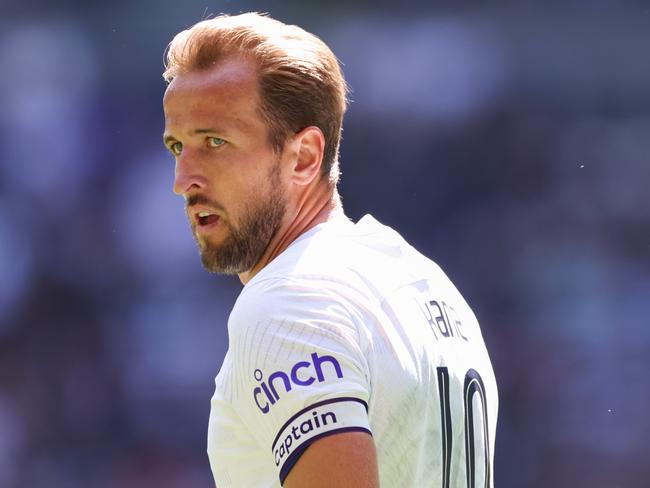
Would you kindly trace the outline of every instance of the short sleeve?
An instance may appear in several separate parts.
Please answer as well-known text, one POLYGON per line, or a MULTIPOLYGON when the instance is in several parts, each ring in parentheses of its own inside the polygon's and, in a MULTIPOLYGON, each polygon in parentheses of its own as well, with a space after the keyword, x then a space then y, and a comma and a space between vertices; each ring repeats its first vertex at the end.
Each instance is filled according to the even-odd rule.
POLYGON ((238 394, 233 397, 233 403, 243 423, 274 465, 281 484, 305 449, 317 439, 342 432, 359 431, 371 434, 367 412, 370 393, 369 368, 364 354, 363 337, 360 333, 360 317, 354 306, 341 292, 326 286, 315 285, 313 280, 284 279, 263 281, 244 291, 238 300, 229 320, 230 352, 232 356, 233 378, 238 394))

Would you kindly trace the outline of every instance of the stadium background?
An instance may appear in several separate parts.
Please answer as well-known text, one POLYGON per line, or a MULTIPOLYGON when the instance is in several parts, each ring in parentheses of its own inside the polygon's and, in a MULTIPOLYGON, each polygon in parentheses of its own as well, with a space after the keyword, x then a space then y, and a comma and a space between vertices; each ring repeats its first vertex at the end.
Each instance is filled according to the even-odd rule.
POLYGON ((353 91, 342 144, 342 194, 348 214, 356 220, 368 211, 397 230, 444 268, 466 296, 481 321, 501 391, 495 474, 496 487, 649 487, 648 439, 650 435, 650 321, 650 191, 650 3, 641 1, 473 2, 364 1, 280 2, 119 1, 107 2, 3 0, 0 24, 0 487, 212 487, 204 443, 212 384, 226 348, 226 319, 240 286, 236 279, 206 275, 201 268, 179 199, 171 193, 173 162, 161 144, 162 52, 174 33, 211 13, 261 10, 319 34, 341 59, 353 91))

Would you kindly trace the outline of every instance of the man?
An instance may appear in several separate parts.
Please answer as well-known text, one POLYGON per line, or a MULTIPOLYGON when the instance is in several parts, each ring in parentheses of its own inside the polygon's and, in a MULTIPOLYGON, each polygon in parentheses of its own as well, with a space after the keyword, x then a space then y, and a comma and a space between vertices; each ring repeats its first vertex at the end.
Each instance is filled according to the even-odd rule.
POLYGON ((176 159, 174 191, 185 198, 187 214, 205 267, 212 272, 238 274, 244 286, 228 321, 229 349, 216 380, 209 423, 208 452, 217 487, 356 487, 491 486, 497 407, 496 382, 477 321, 458 291, 434 263, 417 252, 392 230, 368 215, 355 224, 345 217, 337 191, 339 139, 346 102, 346 85, 336 58, 321 40, 303 30, 254 13, 205 20, 174 37, 167 54, 164 142, 176 159))

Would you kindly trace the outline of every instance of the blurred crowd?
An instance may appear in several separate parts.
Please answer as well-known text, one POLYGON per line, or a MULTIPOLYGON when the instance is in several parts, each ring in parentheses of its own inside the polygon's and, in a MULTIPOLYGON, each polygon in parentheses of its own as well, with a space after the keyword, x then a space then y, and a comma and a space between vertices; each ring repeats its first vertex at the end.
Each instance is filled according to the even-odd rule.
MULTIPOLYGON (((341 154, 343 202, 354 221, 367 213, 392 226, 445 269, 469 301, 481 323, 501 390, 494 479, 498 487, 649 487, 646 440, 649 436, 650 300, 650 62, 650 8, 639 1, 561 3, 541 10, 526 3, 443 4, 438 11, 410 1, 397 14, 387 1, 372 9, 360 3, 283 2, 270 12, 284 22, 297 23, 323 37, 340 59, 352 90, 341 154)), ((14 1, 15 14, 0 18, 0 294, 0 488, 78 487, 213 487, 205 449, 209 401, 227 344, 226 321, 241 286, 236 278, 209 275, 202 270, 180 199, 171 192, 173 161, 162 146, 162 52, 174 33, 206 15, 205 5, 194 1, 183 7, 145 2, 137 6, 67 3, 31 16, 14 1)), ((253 1, 210 5, 206 13, 270 9, 253 1)))

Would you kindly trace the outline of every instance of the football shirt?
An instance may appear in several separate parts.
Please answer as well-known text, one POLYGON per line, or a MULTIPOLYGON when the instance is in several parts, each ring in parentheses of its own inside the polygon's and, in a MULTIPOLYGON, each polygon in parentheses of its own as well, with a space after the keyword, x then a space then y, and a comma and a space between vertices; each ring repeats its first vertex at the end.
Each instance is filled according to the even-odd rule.
POLYGON ((470 307, 440 268, 409 245, 398 233, 367 215, 355 224, 343 217, 318 225, 302 235, 245 285, 228 320, 229 347, 216 381, 208 428, 208 454, 217 487, 279 487, 306 448, 321 437, 358 430, 373 436, 376 446, 381 487, 492 487, 492 470, 498 402, 496 381, 478 323, 470 307))

